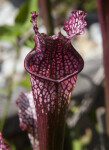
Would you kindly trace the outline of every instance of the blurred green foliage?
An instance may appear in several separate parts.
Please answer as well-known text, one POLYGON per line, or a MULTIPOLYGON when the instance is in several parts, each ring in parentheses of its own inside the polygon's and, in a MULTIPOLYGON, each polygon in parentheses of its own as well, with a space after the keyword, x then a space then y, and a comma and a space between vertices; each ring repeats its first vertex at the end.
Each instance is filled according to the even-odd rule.
POLYGON ((16 150, 16 148, 13 142, 10 142, 9 145, 11 149, 12 150, 16 150))
POLYGON ((34 45, 33 36, 33 34, 31 35, 30 36, 24 43, 24 44, 32 49, 33 49, 34 45))
POLYGON ((97 11, 97 4, 96 0, 85 0, 84 4, 83 5, 83 10, 87 11, 88 12, 93 11, 97 11))
POLYGON ((28 89, 30 89, 31 85, 30 84, 30 78, 28 74, 19 82, 17 83, 27 88, 28 89))
POLYGON ((19 10, 19 11, 15 19, 15 25, 11 26, 10 25, 6 25, 0 26, 0 39, 3 39, 11 41, 13 43, 15 43, 16 37, 23 36, 27 30, 28 29, 31 27, 30 18, 31 14, 30 13, 31 11, 36 10, 38 9, 37 0, 29 0, 23 4, 19 10))
MULTIPOLYGON (((13 43, 13 44, 16 48, 14 49, 18 50, 19 49, 20 51, 19 43, 16 43, 17 40, 18 42, 18 40, 23 38, 24 37, 26 32, 31 28, 29 27, 33 27, 32 26, 30 22, 31 15, 30 12, 33 11, 38 10, 38 4, 37 0, 27 0, 19 9, 18 14, 16 16, 15 20, 15 24, 13 26, 7 25, 0 26, 0 39, 4 40, 8 40, 9 42, 13 43)), ((34 46, 33 37, 32 39, 33 35, 34 34, 30 35, 27 39, 23 44, 29 47, 33 48, 34 46)), ((28 76, 25 76, 23 80, 19 82, 19 84, 22 84, 20 85, 27 87, 25 88, 30 88, 30 81, 28 76)), ((14 89, 16 84, 17 86, 18 84, 18 83, 14 83, 14 89)))
POLYGON ((33 150, 32 147, 27 147, 23 150, 33 150))
POLYGON ((88 12, 95 11, 97 11, 97 5, 96 0, 59 0, 59 2, 63 2, 64 1, 67 5, 71 6, 75 5, 77 10, 78 9, 84 10, 88 12))

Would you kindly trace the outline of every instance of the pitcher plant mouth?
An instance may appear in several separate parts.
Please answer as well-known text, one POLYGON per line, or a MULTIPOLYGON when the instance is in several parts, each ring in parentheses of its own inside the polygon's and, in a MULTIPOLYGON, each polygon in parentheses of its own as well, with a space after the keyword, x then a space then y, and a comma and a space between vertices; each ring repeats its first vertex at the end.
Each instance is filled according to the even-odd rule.
POLYGON ((63 81, 77 74, 82 70, 84 66, 84 62, 82 58, 79 54, 74 48, 71 44, 71 38, 72 38, 77 35, 85 33, 84 32, 84 27, 87 25, 85 20, 84 19, 87 14, 88 13, 86 13, 82 11, 74 11, 76 12, 72 12, 72 16, 69 19, 69 20, 64 23, 64 25, 63 29, 67 32, 68 36, 65 36, 60 33, 62 32, 60 32, 56 35, 51 36, 47 36, 47 35, 43 33, 40 33, 39 34, 36 20, 39 14, 35 12, 32 12, 31 23, 32 21, 34 31, 35 33, 33 39, 35 41, 35 45, 33 50, 26 56, 24 63, 25 68, 30 74, 46 80, 51 81, 58 83, 63 81))
MULTIPOLYGON (((82 58, 79 54, 78 52, 75 51, 75 53, 77 53, 77 57, 76 55, 77 59, 79 56, 78 63, 80 63, 81 64, 79 68, 77 69, 79 70, 76 70, 70 74, 67 75, 62 78, 58 79, 55 79, 48 77, 38 74, 30 69, 29 66, 29 61, 34 58, 34 55, 36 55, 36 51, 34 49, 30 52, 29 52, 25 59, 24 64, 25 68, 29 74, 30 74, 43 79, 57 83, 59 83, 65 80, 66 80, 71 77, 74 76, 80 72, 81 72, 81 71, 84 67, 84 62, 82 58)), ((73 49, 73 46, 72 47, 73 49)))
POLYGON ((21 94, 16 102, 18 107, 20 111, 19 115, 21 122, 21 128, 28 130, 29 135, 32 139, 33 150, 36 147, 41 150, 62 150, 63 146, 64 136, 64 129, 65 125, 66 115, 72 92, 76 83, 77 75, 84 67, 84 62, 82 58, 78 52, 74 48, 71 44, 71 40, 74 36, 79 35, 84 33, 84 28, 87 24, 84 18, 88 14, 82 11, 79 10, 72 12, 72 16, 65 22, 63 29, 67 32, 67 36, 62 35, 60 31, 57 35, 47 36, 46 34, 38 32, 37 22, 36 20, 39 14, 34 11, 32 13, 31 21, 33 25, 34 33, 33 39, 35 43, 33 50, 29 52, 24 61, 25 68, 30 75, 31 84, 32 92, 28 93, 21 94), (34 120, 32 124, 28 121, 28 118, 34 120), (38 136, 33 135, 33 131, 38 134, 38 136), (34 108, 30 107, 34 104, 34 108), (37 125, 37 128, 34 123, 34 121, 37 125), (31 124, 34 129, 31 129, 31 124), (28 101, 28 106, 26 105, 28 101), (37 140, 33 140, 35 138, 37 140), (31 110, 34 109, 34 111, 31 110))

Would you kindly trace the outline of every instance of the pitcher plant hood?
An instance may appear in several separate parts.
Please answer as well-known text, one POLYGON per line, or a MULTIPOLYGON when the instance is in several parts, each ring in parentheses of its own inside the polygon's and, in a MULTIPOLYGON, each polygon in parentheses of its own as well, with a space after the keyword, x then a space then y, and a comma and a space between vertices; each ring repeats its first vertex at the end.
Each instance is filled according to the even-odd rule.
MULTIPOLYGON (((30 75, 31 85, 32 90, 31 94, 32 100, 29 100, 28 94, 22 93, 17 101, 18 108, 20 102, 20 111, 25 104, 24 99, 28 99, 29 102, 34 101, 34 115, 36 112, 37 119, 34 119, 35 124, 32 124, 35 133, 38 132, 38 137, 33 135, 33 130, 27 127, 31 124, 27 121, 25 121, 25 116, 22 110, 19 116, 20 116, 21 123, 20 125, 29 130, 33 138, 36 138, 36 141, 31 143, 39 142, 39 150, 62 150, 63 146, 64 134, 64 130, 66 117, 66 113, 68 109, 68 105, 70 100, 71 94, 74 88, 78 73, 83 69, 84 63, 83 59, 79 54, 74 48, 71 43, 71 39, 76 36, 84 33, 84 28, 87 24, 84 19, 88 13, 78 10, 73 12, 72 11, 72 16, 65 22, 63 28, 66 32, 68 36, 64 36, 60 31, 57 35, 48 36, 43 33, 39 33, 37 25, 37 18, 39 14, 34 11, 30 14, 32 14, 31 20, 35 34, 34 33, 33 39, 35 43, 33 50, 29 52, 25 59, 24 64, 25 68, 30 75)), ((31 117, 33 113, 31 110, 29 115, 26 119, 31 117)), ((29 104, 28 108, 31 106, 29 104)))

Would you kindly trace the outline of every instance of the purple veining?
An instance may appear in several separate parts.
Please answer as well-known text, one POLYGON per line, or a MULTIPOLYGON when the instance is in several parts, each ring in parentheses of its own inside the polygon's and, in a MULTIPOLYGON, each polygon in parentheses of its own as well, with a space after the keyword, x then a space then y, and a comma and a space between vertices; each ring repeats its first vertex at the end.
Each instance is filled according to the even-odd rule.
MULTIPOLYGON (((63 148, 64 135, 64 131, 66 116, 71 95, 76 83, 77 75, 83 68, 84 62, 82 58, 79 54, 74 48, 71 44, 71 38, 77 35, 84 33, 84 27, 86 26, 86 22, 84 19, 87 14, 85 12, 77 10, 73 12, 71 17, 64 24, 64 29, 69 36, 63 36, 60 31, 57 35, 47 36, 46 34, 38 32, 37 22, 36 20, 39 14, 34 11, 30 14, 32 14, 31 20, 35 34, 34 34, 33 38, 35 45, 32 51, 26 56, 24 64, 27 71, 30 75, 31 85, 34 102, 35 108, 34 108, 37 115, 37 119, 36 124, 38 124, 38 128, 39 150, 62 150, 63 148)), ((20 117, 24 119, 23 116, 20 117)), ((18 104, 19 106, 19 101, 18 104)))
POLYGON ((27 130, 28 131, 28 135, 30 139, 33 149, 34 150, 39 150, 39 146, 38 133, 37 118, 36 112, 35 110, 35 106, 33 98, 32 92, 28 92, 24 93, 21 93, 16 101, 16 104, 19 109, 19 116, 20 122, 20 126, 23 131, 27 130))

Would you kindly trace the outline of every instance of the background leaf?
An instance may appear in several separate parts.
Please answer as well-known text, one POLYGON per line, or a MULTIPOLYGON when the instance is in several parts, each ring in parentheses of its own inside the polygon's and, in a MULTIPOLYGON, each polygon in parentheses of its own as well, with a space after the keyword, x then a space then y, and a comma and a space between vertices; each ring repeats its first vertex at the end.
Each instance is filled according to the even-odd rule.
POLYGON ((24 80, 21 80, 18 84, 23 86, 27 88, 28 89, 30 89, 31 85, 30 84, 30 79, 29 75, 27 75, 22 79, 24 80))
POLYGON ((0 39, 4 39, 10 41, 14 43, 15 39, 15 37, 20 36, 25 33, 24 32, 23 28, 21 28, 21 26, 17 24, 13 26, 6 25, 2 26, 0 26, 0 39))
POLYGON ((38 7, 37 0, 29 0, 23 4, 20 9, 19 12, 16 17, 15 22, 16 24, 20 24, 21 26, 21 23, 24 27, 24 30, 27 30, 30 26, 31 28, 31 25, 30 20, 31 16, 30 12, 34 11, 38 11, 38 7))
POLYGON ((24 24, 25 23, 28 16, 28 13, 29 1, 26 2, 21 6, 17 15, 15 19, 15 23, 20 24, 24 24))

